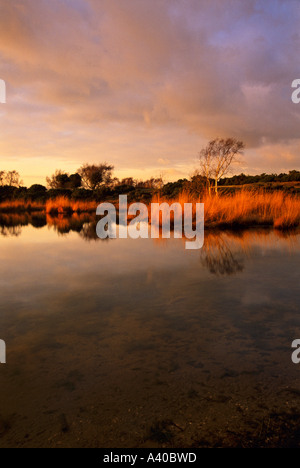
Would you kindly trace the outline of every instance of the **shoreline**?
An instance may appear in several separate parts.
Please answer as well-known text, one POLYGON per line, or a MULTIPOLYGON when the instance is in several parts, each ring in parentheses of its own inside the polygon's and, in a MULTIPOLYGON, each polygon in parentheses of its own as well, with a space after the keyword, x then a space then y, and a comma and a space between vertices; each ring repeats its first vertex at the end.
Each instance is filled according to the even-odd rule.
MULTIPOLYGON (((163 214, 170 217, 171 227, 174 222, 174 212, 171 207, 176 204, 183 216, 187 204, 192 205, 193 228, 195 227, 196 217, 196 203, 204 203, 204 223, 205 229, 230 229, 237 230, 246 228, 266 226, 281 230, 293 230, 300 227, 300 196, 278 192, 273 194, 263 191, 242 191, 232 195, 225 195, 209 197, 206 193, 202 196, 183 192, 173 199, 162 197, 158 194, 154 195, 150 201, 132 200, 128 196, 127 214, 129 205, 138 202, 143 203, 148 209, 148 221, 151 225, 152 204, 169 205, 170 209, 169 213, 163 214)), ((73 200, 66 197, 60 197, 43 201, 21 200, 10 200, 0 203, 0 216, 9 215, 17 215, 49 216, 54 217, 58 216, 67 217, 78 215, 96 216, 97 207, 103 203, 114 205, 118 219, 120 215, 119 199, 105 199, 100 201, 92 200, 73 200)), ((135 219, 136 215, 128 216, 128 221, 135 219)), ((159 223, 162 224, 162 215, 159 223)))
MULTIPOLYGON (((40 218, 45 218, 45 224, 47 224, 47 217, 53 220, 73 220, 77 217, 82 217, 84 222, 89 223, 96 222, 99 217, 94 211, 85 211, 63 212, 65 213, 55 212, 47 213, 45 209, 41 210, 3 211, 0 210, 0 226, 4 220, 3 225, 9 220, 3 218, 11 218, 11 222, 18 221, 18 217, 40 218)), ((253 223, 252 221, 239 223, 237 222, 229 223, 219 222, 209 223, 204 220, 204 227, 205 231, 214 232, 241 232, 261 229, 264 230, 271 230, 295 233, 300 232, 300 222, 292 226, 284 226, 286 225, 275 226, 273 221, 268 223, 262 222, 253 223)), ((128 216, 128 225, 135 217, 133 216, 128 216)), ((171 232, 173 232, 173 226, 171 223, 171 232)), ((119 220, 117 217, 117 225, 119 225, 119 220)), ((147 223, 151 226, 151 220, 147 223)), ((193 228, 196 226, 193 222, 193 228)))

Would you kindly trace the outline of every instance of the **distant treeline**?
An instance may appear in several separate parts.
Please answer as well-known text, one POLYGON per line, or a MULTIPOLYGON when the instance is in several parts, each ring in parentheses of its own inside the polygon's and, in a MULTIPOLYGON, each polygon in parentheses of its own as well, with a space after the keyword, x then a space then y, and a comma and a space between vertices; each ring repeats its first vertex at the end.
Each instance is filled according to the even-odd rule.
MULTIPOLYGON (((75 200, 93 200, 114 199, 123 194, 127 194, 130 201, 150 201, 155 193, 167 198, 173 198, 183 191, 197 195, 203 193, 207 188, 207 179, 196 173, 189 179, 180 179, 175 182, 164 183, 163 178, 152 178, 145 181, 137 180, 130 177, 121 180, 112 177, 113 167, 105 163, 100 165, 84 165, 74 174, 70 175, 62 171, 58 171, 47 179, 47 186, 35 184, 28 188, 23 186, 19 175, 15 170, 7 173, 0 171, 0 202, 7 200, 38 200, 43 202, 49 199, 63 196, 75 200)), ((228 193, 236 190, 240 187, 249 185, 263 187, 267 190, 281 189, 299 194, 300 171, 293 170, 288 173, 274 174, 262 174, 254 176, 242 174, 221 178, 219 184, 221 192, 228 193), (297 184, 285 184, 291 182, 297 184)))
POLYGON ((288 174, 284 173, 276 174, 268 174, 264 173, 259 175, 254 176, 242 174, 229 177, 222 178, 219 183, 220 186, 237 185, 241 185, 261 183, 278 182, 300 182, 300 171, 292 170, 288 174))

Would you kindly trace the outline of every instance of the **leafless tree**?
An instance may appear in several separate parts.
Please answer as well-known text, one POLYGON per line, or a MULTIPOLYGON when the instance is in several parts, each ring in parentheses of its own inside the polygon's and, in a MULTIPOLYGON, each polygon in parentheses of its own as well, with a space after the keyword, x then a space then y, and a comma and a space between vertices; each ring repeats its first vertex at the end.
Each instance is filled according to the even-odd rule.
POLYGON ((206 242, 201 251, 201 258, 202 264, 206 266, 212 274, 219 275, 232 275, 244 271, 244 266, 243 259, 238 254, 238 252, 233 251, 230 245, 230 243, 223 234, 214 234, 210 233, 206 238, 206 242))
POLYGON ((5 171, 0 171, 0 186, 4 186, 5 185, 5 181, 6 175, 5 171))
POLYGON ((161 171, 158 178, 157 179, 157 184, 159 189, 162 189, 166 183, 166 173, 165 171, 161 171))
POLYGON ((11 171, 9 171, 5 173, 5 180, 7 185, 9 186, 20 187, 23 183, 23 182, 20 178, 20 177, 19 173, 15 170, 11 171))
POLYGON ((221 178, 228 173, 229 168, 236 159, 238 154, 241 154, 245 146, 243 142, 233 138, 222 139, 218 138, 210 141, 206 147, 201 150, 199 155, 200 161, 201 174, 206 179, 209 192, 211 195, 212 181, 214 181, 214 185, 215 193, 218 194, 218 183, 221 178))

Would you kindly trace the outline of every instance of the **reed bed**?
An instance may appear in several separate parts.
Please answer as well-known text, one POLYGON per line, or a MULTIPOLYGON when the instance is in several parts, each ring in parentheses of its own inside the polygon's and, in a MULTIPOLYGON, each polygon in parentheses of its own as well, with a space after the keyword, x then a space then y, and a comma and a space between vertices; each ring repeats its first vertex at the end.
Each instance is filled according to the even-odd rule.
POLYGON ((269 192, 253 190, 243 190, 231 195, 210 196, 206 195, 202 197, 194 198, 196 197, 192 194, 182 192, 177 199, 171 200, 165 200, 156 195, 152 201, 158 203, 166 202, 170 204, 178 201, 184 209, 184 203, 191 203, 200 202, 204 203, 205 213, 205 227, 241 227, 263 225, 272 226, 277 229, 289 229, 298 227, 300 224, 300 197, 296 195, 289 195, 282 192, 269 192))
POLYGON ((71 200, 65 197, 57 197, 59 198, 47 200, 45 208, 47 214, 63 214, 82 213, 86 213, 95 212, 98 204, 96 201, 79 201, 71 200))
POLYGON ((60 214, 87 213, 96 212, 96 208, 98 204, 96 201, 81 201, 71 200, 66 197, 57 197, 59 198, 51 199, 47 200, 45 203, 41 202, 37 202, 29 200, 13 200, 7 201, 0 203, 0 213, 21 213, 40 212, 44 212, 55 215, 60 214))
MULTIPOLYGON (((297 195, 286 194, 280 191, 272 192, 245 189, 232 194, 208 197, 208 194, 200 197, 187 192, 183 192, 175 199, 165 199, 156 194, 153 198, 151 202, 160 204, 165 202, 170 205, 175 202, 180 203, 183 208, 185 203, 193 203, 194 220, 195 218, 195 203, 200 202, 204 203, 205 213, 205 227, 241 227, 267 225, 282 230, 295 228, 300 225, 300 197, 297 195)), ((59 198, 47 200, 46 203, 22 200, 8 201, 0 203, 0 213, 27 213, 42 212, 52 216, 63 215, 67 216, 76 213, 95 213, 99 202, 95 201, 71 200, 66 197, 57 197, 59 198)), ((151 208, 149 204, 149 219, 151 223, 151 208)), ((115 207, 118 208, 118 202, 115 207)))
POLYGON ((0 213, 21 213, 40 212, 45 210, 45 204, 41 202, 37 202, 29 200, 13 200, 11 201, 10 200, 0 203, 0 213))

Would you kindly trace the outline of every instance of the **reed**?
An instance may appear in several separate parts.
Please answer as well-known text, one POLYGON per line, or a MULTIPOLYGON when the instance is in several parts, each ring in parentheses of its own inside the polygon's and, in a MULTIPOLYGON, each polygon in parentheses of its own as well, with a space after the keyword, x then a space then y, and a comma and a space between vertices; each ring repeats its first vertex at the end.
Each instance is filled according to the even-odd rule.
MULTIPOLYGON (((165 199, 156 194, 151 201, 154 203, 161 203, 165 202, 171 205, 174 202, 180 203, 184 211, 184 203, 193 203, 193 212, 195 217, 195 202, 203 202, 205 206, 205 227, 241 227, 265 225, 272 226, 277 229, 285 230, 298 227, 300 224, 300 196, 288 194, 280 191, 270 193, 262 190, 251 190, 243 189, 233 194, 229 194, 209 197, 207 194, 200 197, 188 192, 183 192, 175 199, 165 199)), ((45 203, 28 200, 20 200, 8 201, 0 203, 0 213, 27 213, 42 212, 52 216, 63 215, 70 215, 74 213, 95 213, 99 202, 93 201, 75 200, 71 200, 66 197, 57 197, 59 198, 47 200, 45 203)), ((149 205, 149 219, 151 222, 151 208, 149 205)), ((171 222, 173 217, 171 212, 171 222)))
POLYGON ((59 198, 51 199, 47 200, 45 203, 41 202, 37 202, 29 200, 10 200, 0 203, 0 213, 21 213, 40 212, 44 212, 55 215, 60 214, 85 213, 95 212, 98 204, 96 201, 71 200, 66 197, 57 197, 59 198))
POLYGON ((37 202, 29 200, 15 200, 9 201, 10 200, 0 203, 0 213, 24 213, 37 212, 44 211, 45 207, 45 205, 41 202, 37 202))
POLYGON ((249 190, 242 190, 231 195, 210 196, 206 195, 196 198, 195 195, 185 192, 181 193, 177 199, 168 200, 155 196, 152 201, 158 203, 166 202, 171 205, 176 202, 180 203, 183 208, 185 203, 193 203, 200 202, 204 203, 205 209, 205 227, 220 227, 224 226, 233 227, 241 227, 263 225, 273 226, 277 229, 286 229, 295 228, 300 225, 300 197, 296 195, 289 195, 282 192, 269 193, 265 191, 249 190))
POLYGON ((57 197, 59 198, 47 200, 45 208, 47 214, 53 214, 51 215, 62 214, 83 213, 96 212, 96 208, 98 203, 94 201, 77 201, 71 200, 65 197, 57 197))

